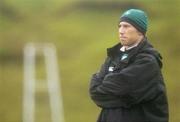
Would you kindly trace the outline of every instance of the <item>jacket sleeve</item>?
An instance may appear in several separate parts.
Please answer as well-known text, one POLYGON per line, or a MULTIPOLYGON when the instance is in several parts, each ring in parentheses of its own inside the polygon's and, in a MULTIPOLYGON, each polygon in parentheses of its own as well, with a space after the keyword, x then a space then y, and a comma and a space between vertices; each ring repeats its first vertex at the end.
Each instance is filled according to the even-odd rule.
POLYGON ((156 88, 158 80, 159 79, 154 79, 158 74, 159 76, 160 69, 158 64, 154 56, 148 55, 141 55, 139 54, 134 62, 127 67, 118 72, 114 73, 110 73, 106 75, 102 81, 94 87, 92 88, 91 92, 91 96, 94 101, 98 102, 105 100, 111 100, 112 96, 117 97, 122 99, 125 98, 129 98, 125 100, 130 104, 136 104, 143 101, 147 101, 153 99, 156 95, 157 93, 156 88))

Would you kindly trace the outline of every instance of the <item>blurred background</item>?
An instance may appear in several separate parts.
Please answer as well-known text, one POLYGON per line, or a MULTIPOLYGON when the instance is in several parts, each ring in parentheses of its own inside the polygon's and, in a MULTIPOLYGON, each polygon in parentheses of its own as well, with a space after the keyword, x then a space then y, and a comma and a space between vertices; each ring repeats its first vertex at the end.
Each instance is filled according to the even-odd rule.
MULTIPOLYGON (((90 99, 88 91, 89 81, 92 74, 98 70, 100 65, 104 62, 104 58, 106 55, 106 48, 112 46, 118 42, 118 30, 117 26, 121 13, 130 8, 139 8, 144 10, 148 13, 149 19, 149 26, 147 35, 149 40, 151 41, 155 48, 159 50, 162 54, 164 63, 163 72, 167 88, 170 112, 170 122, 180 122, 180 97, 178 94, 180 91, 180 69, 179 65, 180 55, 180 23, 180 0, 110 0, 58 0, 0 0, 0 122, 22 122, 23 82, 23 49, 27 42, 35 42, 42 43, 49 42, 54 44, 57 48, 58 62, 60 72, 61 80, 62 95, 64 106, 65 122, 95 122, 100 110, 90 99)), ((48 106, 49 105, 47 95, 43 94, 35 102, 40 103, 43 101, 45 108, 41 109, 36 106, 36 114, 37 122, 50 122, 48 112, 43 114, 43 112, 49 109, 48 106)), ((45 73, 42 60, 38 60, 36 69, 37 71, 37 78, 45 78, 45 73)))

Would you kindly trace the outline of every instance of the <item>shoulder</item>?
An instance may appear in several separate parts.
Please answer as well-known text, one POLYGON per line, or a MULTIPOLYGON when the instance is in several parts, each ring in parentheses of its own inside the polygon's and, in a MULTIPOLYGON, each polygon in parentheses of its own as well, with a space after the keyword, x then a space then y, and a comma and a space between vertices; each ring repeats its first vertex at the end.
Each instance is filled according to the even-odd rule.
POLYGON ((136 55, 136 59, 140 59, 139 60, 141 59, 144 60, 155 61, 156 59, 152 54, 144 53, 139 53, 136 55))
POLYGON ((136 56, 135 61, 136 63, 141 64, 148 64, 153 67, 161 68, 162 66, 162 65, 161 61, 158 61, 156 57, 154 55, 147 53, 138 53, 136 56))
POLYGON ((162 61, 162 57, 160 53, 147 41, 143 41, 139 46, 139 48, 137 48, 137 52, 136 52, 133 60, 135 60, 149 62, 153 63, 157 65, 158 65, 161 69, 163 64, 162 61))

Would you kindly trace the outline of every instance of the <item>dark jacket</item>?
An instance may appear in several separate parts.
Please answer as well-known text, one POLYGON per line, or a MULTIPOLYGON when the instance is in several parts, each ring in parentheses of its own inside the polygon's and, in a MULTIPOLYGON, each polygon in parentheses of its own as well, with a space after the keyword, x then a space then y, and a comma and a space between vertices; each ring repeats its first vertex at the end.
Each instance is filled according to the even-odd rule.
POLYGON ((125 52, 121 52, 120 49, 123 46, 119 44, 107 50, 107 57, 105 62, 102 66, 99 72, 94 74, 91 79, 90 86, 90 95, 92 99, 98 106, 102 108, 102 110, 98 120, 98 122, 168 122, 168 106, 166 94, 166 90, 161 71, 162 66, 161 57, 160 55, 147 40, 146 37, 138 46, 132 49, 125 52))

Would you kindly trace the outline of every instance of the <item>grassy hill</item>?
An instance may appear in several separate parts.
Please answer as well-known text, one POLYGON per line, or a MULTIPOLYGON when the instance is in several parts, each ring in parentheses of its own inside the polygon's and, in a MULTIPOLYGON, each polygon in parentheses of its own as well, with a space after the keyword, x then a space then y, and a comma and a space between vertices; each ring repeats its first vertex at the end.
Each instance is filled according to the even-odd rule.
MULTIPOLYGON (((89 79, 90 79, 92 73, 96 72, 106 56, 106 48, 110 47, 118 42, 117 24, 120 16, 123 11, 129 7, 135 7, 145 9, 149 16, 149 26, 147 35, 152 44, 162 53, 164 64, 163 73, 165 77, 168 93, 170 112, 170 122, 180 122, 179 112, 180 114, 180 98, 178 94, 180 86, 177 85, 180 80, 178 64, 180 59, 179 51, 180 51, 179 32, 180 30, 178 22, 180 21, 180 9, 178 6, 180 3, 178 0, 171 1, 167 0, 159 0, 147 1, 139 0, 135 1, 131 0, 125 1, 118 1, 112 2, 108 1, 104 2, 100 0, 98 1, 89 1, 85 2, 81 1, 73 1, 43 0, 29 0, 25 1, 19 0, 4 0, 0 6, 0 99, 0 122, 20 122, 22 121, 23 69, 23 47, 28 42, 50 42, 56 45, 58 53, 58 60, 61 79, 62 90, 66 122, 92 122, 96 120, 100 109, 90 100, 88 92, 89 79)), ((38 74, 44 73, 42 64, 37 69, 38 78, 42 78, 45 77, 38 74)), ((49 118, 45 120, 49 122, 49 118)))

